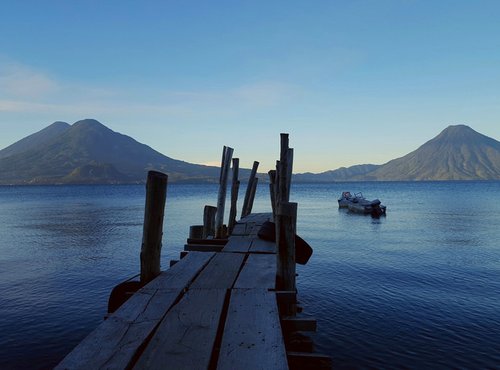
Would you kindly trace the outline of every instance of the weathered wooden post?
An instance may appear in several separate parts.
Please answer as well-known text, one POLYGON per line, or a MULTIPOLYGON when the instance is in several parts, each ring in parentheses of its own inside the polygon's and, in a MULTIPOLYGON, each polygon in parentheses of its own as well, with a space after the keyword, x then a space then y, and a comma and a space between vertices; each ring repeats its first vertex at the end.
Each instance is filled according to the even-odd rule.
POLYGON ((279 183, 280 175, 279 177, 280 171, 280 161, 278 160, 276 161, 275 174, 274 190, 275 198, 275 206, 276 212, 280 201, 279 189, 280 191, 279 183))
POLYGON ((203 221, 203 225, 202 238, 205 239, 209 236, 214 236, 215 234, 215 220, 217 209, 217 207, 206 205, 205 204, 204 210, 203 221))
POLYGON ((288 134, 282 133, 280 134, 281 142, 280 160, 279 167, 279 174, 278 172, 279 180, 279 202, 289 202, 290 187, 289 189, 290 183, 288 179, 288 174, 291 170, 292 165, 289 161, 288 155, 289 151, 289 141, 288 134))
POLYGON ((255 177, 253 182, 252 184, 251 191, 249 199, 247 206, 247 215, 251 214, 256 193, 259 178, 255 177))
POLYGON ((233 174, 231 192, 231 203, 229 216, 228 227, 228 235, 232 234, 233 229, 236 223, 237 206, 237 202, 240 182, 238 179, 239 171, 239 158, 232 158, 232 164, 233 174))
POLYGON ((228 147, 224 146, 222 160, 219 189, 218 196, 217 206, 217 210, 215 222, 215 238, 223 238, 227 236, 225 232, 223 222, 225 207, 225 203, 227 188, 227 183, 229 171, 230 166, 233 152, 233 148, 228 147))
POLYGON ((271 202, 273 218, 274 221, 276 217, 276 197, 275 188, 276 170, 269 170, 268 173, 270 182, 269 183, 270 198, 271 202))
POLYGON ((287 166, 286 170, 287 184, 286 188, 287 190, 287 196, 288 200, 289 200, 291 188, 292 175, 293 167, 293 148, 288 148, 287 153, 287 166))
POLYGON ((203 232, 203 225, 191 225, 189 229, 189 238, 192 239, 198 239, 202 238, 203 232))
POLYGON ((277 276, 276 283, 279 290, 295 291, 295 241, 297 208, 297 204, 289 202, 292 167, 293 167, 293 150, 288 147, 288 134, 281 134, 281 144, 280 159, 277 163, 277 169, 275 177, 276 184, 274 189, 277 189, 275 210, 276 214, 275 220, 276 226, 276 242, 278 250, 277 257, 277 276))
POLYGON ((249 207, 252 190, 256 177, 257 170, 259 165, 259 161, 254 161, 250 176, 248 182, 245 196, 244 201, 242 208, 241 218, 243 218, 249 214, 250 214, 249 207))
POLYGON ((141 269, 140 280, 142 285, 146 284, 160 274, 160 258, 161 254, 164 213, 164 209, 166 200, 166 193, 168 178, 166 174, 155 171, 149 171, 147 179, 146 190, 145 213, 144 217, 143 236, 140 256, 141 264, 141 269))
POLYGON ((279 290, 290 291, 295 291, 296 289, 295 279, 296 275, 295 250, 296 218, 297 220, 297 203, 287 202, 282 202, 277 211, 280 232, 280 236, 277 241, 278 255, 277 286, 279 290))

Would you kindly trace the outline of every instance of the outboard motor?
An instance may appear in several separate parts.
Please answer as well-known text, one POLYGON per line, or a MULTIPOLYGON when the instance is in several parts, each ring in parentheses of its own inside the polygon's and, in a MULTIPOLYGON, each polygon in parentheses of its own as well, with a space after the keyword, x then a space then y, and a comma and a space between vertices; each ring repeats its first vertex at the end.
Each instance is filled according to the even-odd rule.
POLYGON ((374 199, 376 200, 371 201, 370 206, 371 204, 372 212, 371 210, 372 217, 379 217, 383 214, 384 214, 385 207, 382 209, 380 200, 378 199, 374 199))

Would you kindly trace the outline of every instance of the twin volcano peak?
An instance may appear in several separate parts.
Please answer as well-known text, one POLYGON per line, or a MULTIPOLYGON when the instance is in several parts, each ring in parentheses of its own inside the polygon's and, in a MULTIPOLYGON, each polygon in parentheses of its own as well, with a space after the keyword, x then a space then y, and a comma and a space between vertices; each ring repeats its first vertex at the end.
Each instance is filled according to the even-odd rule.
POLYGON ((152 169, 168 173, 170 181, 190 181, 215 182, 219 168, 188 163, 168 157, 126 135, 114 131, 94 119, 84 119, 69 125, 63 122, 56 122, 42 130, 0 151, 0 184, 43 184, 66 183, 133 183, 144 182, 148 171, 152 169))

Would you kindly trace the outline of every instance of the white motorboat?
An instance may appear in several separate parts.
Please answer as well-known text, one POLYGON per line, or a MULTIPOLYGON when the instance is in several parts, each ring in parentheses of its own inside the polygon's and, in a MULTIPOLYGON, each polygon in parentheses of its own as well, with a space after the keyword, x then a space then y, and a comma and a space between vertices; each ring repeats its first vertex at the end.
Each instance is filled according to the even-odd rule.
POLYGON ((378 217, 386 214, 386 206, 381 204, 380 200, 376 199, 371 201, 366 199, 361 192, 353 194, 348 191, 344 191, 338 200, 339 208, 348 208, 351 212, 363 214, 370 214, 373 216, 378 217))

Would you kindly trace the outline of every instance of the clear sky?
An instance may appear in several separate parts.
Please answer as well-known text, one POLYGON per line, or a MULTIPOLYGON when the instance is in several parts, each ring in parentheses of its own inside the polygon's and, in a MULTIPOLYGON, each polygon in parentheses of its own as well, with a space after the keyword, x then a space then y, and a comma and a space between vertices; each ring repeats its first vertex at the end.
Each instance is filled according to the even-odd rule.
POLYGON ((289 132, 291 146, 295 148, 294 172, 318 172, 361 163, 382 163, 410 152, 451 124, 466 124, 488 136, 500 139, 500 1, 445 0, 225 1, 89 1, 0 0, 0 149, 58 120, 71 123, 84 118, 94 118, 116 131, 129 135, 170 157, 196 163, 219 164, 223 144, 233 147, 243 166, 250 167, 254 159, 261 162, 261 171, 270 170, 279 155, 279 132, 289 132))

